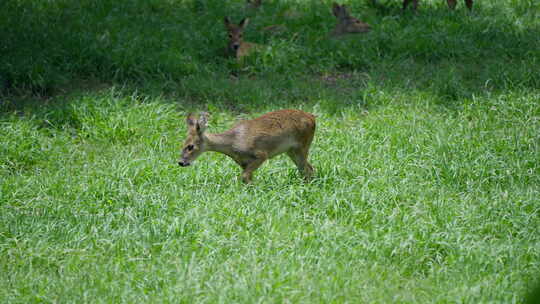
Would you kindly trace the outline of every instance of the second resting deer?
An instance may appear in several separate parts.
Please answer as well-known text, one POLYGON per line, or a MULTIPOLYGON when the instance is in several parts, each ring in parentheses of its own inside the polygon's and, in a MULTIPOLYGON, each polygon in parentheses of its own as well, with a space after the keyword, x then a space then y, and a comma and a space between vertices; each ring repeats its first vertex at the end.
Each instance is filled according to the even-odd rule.
POLYGON ((311 179, 314 170, 308 161, 308 152, 313 139, 316 126, 315 117, 311 114, 298 110, 287 109, 271 112, 254 119, 242 121, 223 133, 207 133, 208 113, 201 113, 198 118, 191 114, 187 115, 187 135, 178 164, 183 167, 190 166, 194 160, 204 152, 211 151, 222 153, 232 158, 243 170, 241 177, 244 183, 250 183, 254 171, 261 166, 264 161, 285 152, 293 161, 306 180, 311 179))
POLYGON ((371 26, 350 15, 346 6, 347 5, 340 5, 336 3, 332 3, 332 10, 338 21, 335 27, 330 33, 330 37, 337 37, 341 36, 345 34, 360 33, 365 33, 371 31, 371 26))
MULTIPOLYGON (((405 10, 412 1, 413 3, 413 10, 416 10, 418 5, 418 0, 404 0, 403 3, 403 10, 405 10)), ((447 0, 448 7, 451 9, 455 9, 457 0, 447 0)), ((466 5, 469 10, 472 10, 473 4, 473 0, 464 0, 464 1, 466 5)))

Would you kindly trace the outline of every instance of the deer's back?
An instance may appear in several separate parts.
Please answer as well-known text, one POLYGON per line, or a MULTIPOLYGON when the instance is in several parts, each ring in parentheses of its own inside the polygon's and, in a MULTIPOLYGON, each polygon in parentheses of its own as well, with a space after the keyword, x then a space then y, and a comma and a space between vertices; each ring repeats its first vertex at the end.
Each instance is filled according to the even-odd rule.
POLYGON ((246 56, 257 50, 261 48, 261 45, 255 43, 247 42, 242 42, 239 49, 236 52, 236 57, 239 58, 246 56))
POLYGON ((296 148, 310 143, 313 137, 316 125, 315 118, 312 114, 297 110, 280 110, 268 113, 254 119, 240 122, 231 130, 235 133, 235 137, 237 142, 237 148, 243 150, 263 150, 268 152, 270 156, 276 155, 292 148, 296 148))

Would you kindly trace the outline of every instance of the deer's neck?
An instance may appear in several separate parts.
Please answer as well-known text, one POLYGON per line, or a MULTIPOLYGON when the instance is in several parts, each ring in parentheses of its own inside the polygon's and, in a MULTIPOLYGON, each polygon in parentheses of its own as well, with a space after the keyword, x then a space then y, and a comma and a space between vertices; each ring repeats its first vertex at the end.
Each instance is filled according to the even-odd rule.
POLYGON ((237 154, 233 149, 233 143, 235 136, 234 132, 226 131, 227 132, 212 134, 205 134, 207 148, 205 149, 208 151, 212 151, 222 153, 227 155, 232 158, 236 160, 237 158, 237 154))

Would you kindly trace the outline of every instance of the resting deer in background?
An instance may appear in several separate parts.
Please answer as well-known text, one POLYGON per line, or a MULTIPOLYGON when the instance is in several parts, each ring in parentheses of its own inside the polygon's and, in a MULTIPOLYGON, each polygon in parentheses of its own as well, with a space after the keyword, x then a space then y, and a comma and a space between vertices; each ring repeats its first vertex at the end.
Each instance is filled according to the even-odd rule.
POLYGON ((241 121, 225 132, 212 134, 206 132, 209 114, 202 112, 197 119, 193 114, 189 114, 186 119, 187 127, 187 137, 183 146, 181 158, 178 164, 183 167, 189 166, 198 156, 207 151, 213 151, 222 153, 232 158, 243 170, 241 177, 244 183, 251 183, 253 171, 261 166, 264 161, 285 152, 293 161, 306 180, 310 180, 313 174, 313 168, 308 161, 308 152, 313 139, 316 126, 315 117, 311 114, 298 110, 278 110, 251 120, 241 121))
POLYGON ((249 22, 249 19, 247 18, 242 19, 238 25, 231 22, 228 16, 224 18, 224 23, 228 33, 229 40, 227 48, 228 52, 234 56, 239 60, 243 57, 248 55, 255 50, 260 48, 261 46, 257 44, 243 41, 243 33, 249 22))
MULTIPOLYGON (((413 3, 413 10, 416 10, 418 5, 418 0, 405 0, 403 2, 403 10, 405 10, 410 3, 412 1, 413 3)), ((456 4, 456 0, 447 0, 447 3, 450 9, 455 9, 456 4)), ((469 10, 472 10, 473 2, 473 0, 464 0, 464 1, 466 5, 469 10)))
POLYGON ((371 26, 366 23, 364 23, 350 15, 345 5, 340 5, 336 3, 333 3, 332 6, 333 13, 338 20, 338 22, 334 29, 330 33, 330 37, 337 37, 345 34, 356 33, 365 33, 371 31, 371 26))

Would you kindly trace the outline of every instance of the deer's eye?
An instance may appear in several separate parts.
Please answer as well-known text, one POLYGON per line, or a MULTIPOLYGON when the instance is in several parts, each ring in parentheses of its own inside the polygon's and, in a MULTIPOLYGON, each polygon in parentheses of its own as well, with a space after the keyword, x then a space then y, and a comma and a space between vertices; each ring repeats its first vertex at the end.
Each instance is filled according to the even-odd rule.
POLYGON ((234 36, 231 34, 228 35, 230 39, 231 38, 234 36))
POLYGON ((194 148, 194 146, 192 145, 188 145, 187 148, 188 151, 192 151, 194 148))

